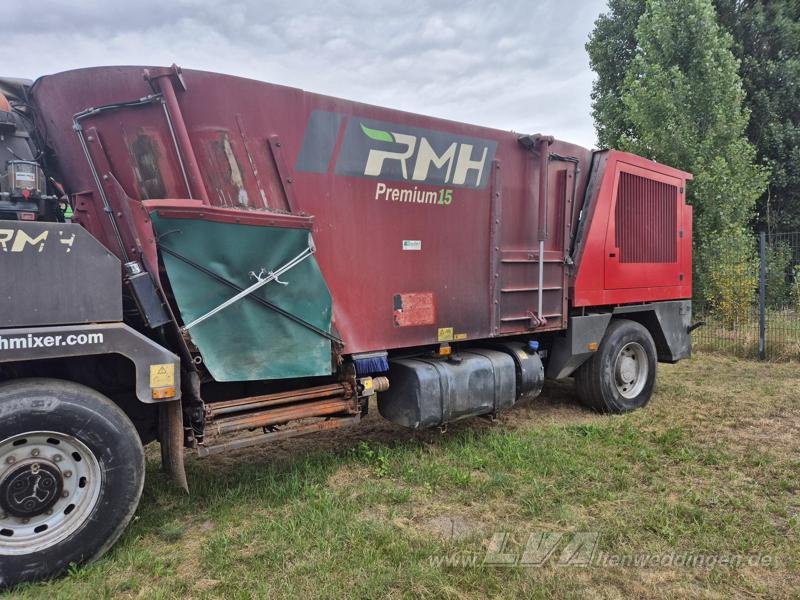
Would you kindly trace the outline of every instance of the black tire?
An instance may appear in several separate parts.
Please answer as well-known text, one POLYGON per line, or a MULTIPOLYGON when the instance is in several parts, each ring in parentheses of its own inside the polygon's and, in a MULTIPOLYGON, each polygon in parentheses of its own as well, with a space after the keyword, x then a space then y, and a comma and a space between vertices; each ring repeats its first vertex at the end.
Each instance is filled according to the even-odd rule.
POLYGON ((60 380, 39 378, 19 380, 0 384, 0 448, 5 454, 0 463, 0 519, 6 519, 0 530, 0 588, 58 576, 71 565, 89 562, 103 555, 119 538, 136 510, 144 484, 144 452, 136 429, 123 411, 105 396, 85 386, 60 380), (23 529, 25 521, 9 514, 8 507, 20 510, 13 492, 16 488, 5 482, 17 481, 12 466, 22 469, 35 460, 39 461, 31 472, 35 476, 49 468, 56 482, 60 476, 63 485, 50 501, 58 502, 31 519, 54 519, 47 540, 21 536, 39 534, 23 529), (33 440, 45 438, 37 432, 55 432, 56 436, 38 447, 33 440), (56 472, 60 465, 69 465, 71 460, 78 468, 74 478, 71 471, 56 472), (61 502, 70 502, 69 486, 73 486, 73 509, 61 510, 61 502), (76 481, 79 469, 86 469, 88 476, 76 481), (71 451, 75 447, 82 449, 77 454, 71 451), (34 551, 28 551, 38 543, 40 547, 34 551), (17 543, 12 541, 18 531, 17 543), (70 522, 71 515, 79 517, 70 522))
POLYGON ((630 320, 620 319, 611 321, 597 351, 578 370, 575 375, 576 389, 579 398, 583 404, 599 412, 616 413, 624 413, 645 406, 651 398, 655 384, 657 359, 655 344, 648 330, 640 324, 630 320), (636 379, 633 383, 625 381, 632 369, 641 369, 642 365, 646 367, 646 373, 641 373, 641 379, 636 379), (627 369, 623 376, 619 374, 618 358, 635 366, 627 369), (630 353, 640 358, 630 358, 630 353))

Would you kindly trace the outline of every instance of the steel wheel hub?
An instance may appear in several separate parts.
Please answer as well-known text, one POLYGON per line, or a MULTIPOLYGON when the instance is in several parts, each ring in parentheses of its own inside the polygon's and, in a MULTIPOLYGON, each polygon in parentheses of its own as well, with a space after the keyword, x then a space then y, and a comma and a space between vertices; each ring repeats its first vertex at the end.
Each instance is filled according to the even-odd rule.
POLYGON ((83 526, 97 505, 102 483, 102 471, 94 454, 79 440, 71 436, 54 432, 28 432, 0 441, 0 555, 28 554, 46 549, 64 540, 83 526))
POLYGON ((646 352, 639 342, 629 342, 620 351, 615 361, 614 370, 615 385, 620 395, 628 399, 634 398, 640 394, 646 384, 649 369, 646 352))
POLYGON ((47 511, 57 502, 63 489, 63 477, 58 468, 48 462, 41 462, 34 459, 11 471, 0 483, 0 507, 6 513, 15 517, 26 518, 34 517, 47 511))

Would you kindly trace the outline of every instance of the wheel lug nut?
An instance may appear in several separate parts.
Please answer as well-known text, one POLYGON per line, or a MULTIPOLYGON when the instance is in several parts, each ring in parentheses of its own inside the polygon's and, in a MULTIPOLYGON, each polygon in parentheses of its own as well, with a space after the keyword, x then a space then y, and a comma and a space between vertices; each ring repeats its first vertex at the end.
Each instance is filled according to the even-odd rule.
POLYGON ((63 460, 63 456, 56 454, 53 458, 54 462, 60 462, 63 460))
POLYGON ((30 519, 26 518, 23 518, 22 521, 23 524, 25 524, 29 523, 30 519))
POLYGON ((38 449, 35 449, 31 451, 31 456, 35 457, 39 456, 39 452, 40 453, 38 449))
POLYGON ((72 471, 65 471, 63 474, 64 477, 66 478, 70 478, 72 475, 72 471))
POLYGON ((51 515, 53 514, 53 510, 52 509, 48 509, 46 512, 47 515, 51 515))
POLYGON ((64 498, 68 497, 69 493, 67 490, 63 490, 61 496, 64 498))
POLYGON ((12 464, 16 462, 16 458, 13 456, 9 456, 8 458, 7 456, 6 463, 8 464, 12 464))

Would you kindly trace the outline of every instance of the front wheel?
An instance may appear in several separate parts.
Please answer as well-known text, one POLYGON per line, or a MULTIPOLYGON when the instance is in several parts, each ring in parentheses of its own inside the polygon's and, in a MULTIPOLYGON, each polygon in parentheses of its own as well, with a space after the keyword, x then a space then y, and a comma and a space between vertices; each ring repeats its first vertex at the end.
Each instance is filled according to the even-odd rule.
POLYGON ((85 563, 102 555, 118 538, 133 515, 141 495, 144 479, 144 453, 137 431, 124 412, 106 397, 91 389, 75 383, 50 379, 29 379, 0 384, 0 588, 56 576, 73 564, 85 563))
POLYGON ((655 382, 657 358, 655 345, 651 335, 645 327, 635 321, 620 319, 611 322, 596 353, 578 369, 575 378, 578 396, 584 404, 600 412, 623 413, 642 407, 649 402, 654 388, 655 382))

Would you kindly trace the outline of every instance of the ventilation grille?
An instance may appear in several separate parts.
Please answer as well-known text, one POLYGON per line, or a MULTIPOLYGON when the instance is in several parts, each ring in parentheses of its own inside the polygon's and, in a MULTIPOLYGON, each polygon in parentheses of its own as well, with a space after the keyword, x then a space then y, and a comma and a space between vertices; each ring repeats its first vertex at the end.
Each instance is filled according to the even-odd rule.
POLYGON ((672 263, 677 261, 677 188, 671 185, 628 173, 622 172, 620 176, 615 216, 616 226, 616 245, 619 249, 621 263, 672 263))

